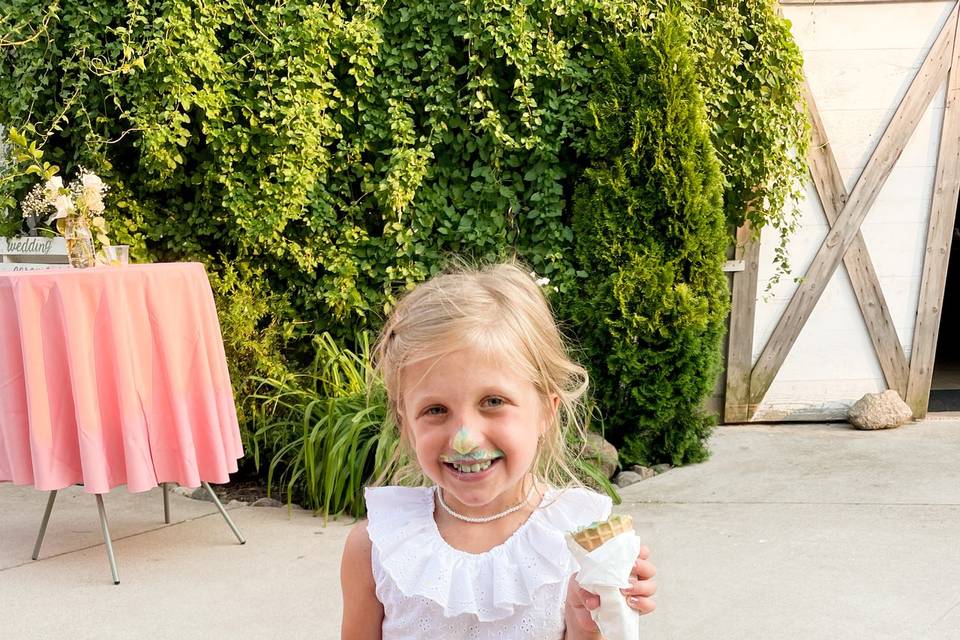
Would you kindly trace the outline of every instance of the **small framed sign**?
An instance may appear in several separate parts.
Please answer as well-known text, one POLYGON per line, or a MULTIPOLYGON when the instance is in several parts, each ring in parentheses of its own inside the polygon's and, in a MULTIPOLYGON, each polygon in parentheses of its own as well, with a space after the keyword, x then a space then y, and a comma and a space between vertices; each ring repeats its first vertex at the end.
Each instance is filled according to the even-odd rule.
POLYGON ((0 237, 0 271, 21 271, 58 268, 62 268, 69 264, 65 239, 61 237, 50 238, 42 237, 16 237, 6 238, 0 237))

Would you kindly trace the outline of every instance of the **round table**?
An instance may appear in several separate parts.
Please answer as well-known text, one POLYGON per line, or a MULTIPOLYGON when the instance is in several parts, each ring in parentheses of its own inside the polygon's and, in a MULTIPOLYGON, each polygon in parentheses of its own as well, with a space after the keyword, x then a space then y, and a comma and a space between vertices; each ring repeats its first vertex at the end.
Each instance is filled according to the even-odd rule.
POLYGON ((167 482, 193 487, 203 485, 241 544, 246 542, 208 483, 226 483, 243 453, 234 402, 213 296, 204 268, 200 263, 169 263, 36 271, 0 272, 0 481, 28 484, 50 493, 32 557, 37 560, 58 489, 82 482, 86 492, 96 494, 99 517, 114 584, 120 583, 101 494, 122 483, 133 493, 163 485, 165 522, 170 523, 167 482))
POLYGON ((200 263, 166 263, 24 272, 0 272, 0 480, 52 491, 81 482, 88 493, 102 494, 123 483, 132 492, 146 491, 168 481, 195 488, 204 482, 226 483, 243 453, 232 391, 213 297, 204 268, 200 263))

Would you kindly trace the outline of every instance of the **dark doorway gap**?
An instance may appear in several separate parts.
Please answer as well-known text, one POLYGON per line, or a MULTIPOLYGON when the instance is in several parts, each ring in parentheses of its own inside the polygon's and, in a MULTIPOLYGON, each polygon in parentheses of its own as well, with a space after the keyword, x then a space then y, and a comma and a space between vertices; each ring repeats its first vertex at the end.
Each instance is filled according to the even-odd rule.
POLYGON ((947 272, 930 396, 928 412, 960 411, 960 229, 955 226, 947 272))

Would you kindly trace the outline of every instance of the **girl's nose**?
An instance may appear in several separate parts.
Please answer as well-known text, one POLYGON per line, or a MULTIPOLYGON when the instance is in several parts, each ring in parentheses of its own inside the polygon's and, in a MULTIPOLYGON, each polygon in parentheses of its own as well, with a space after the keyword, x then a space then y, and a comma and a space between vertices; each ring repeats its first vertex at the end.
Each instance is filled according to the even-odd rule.
POLYGON ((462 455, 469 453, 479 446, 479 442, 465 426, 461 426, 453 438, 451 445, 456 452, 462 455))

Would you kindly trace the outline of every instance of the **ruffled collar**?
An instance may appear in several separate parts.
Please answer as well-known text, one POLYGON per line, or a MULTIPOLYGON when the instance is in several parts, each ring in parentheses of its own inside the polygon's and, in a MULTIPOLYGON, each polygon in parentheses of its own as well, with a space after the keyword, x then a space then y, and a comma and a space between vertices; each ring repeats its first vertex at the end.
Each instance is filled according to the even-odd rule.
POLYGON ((506 541, 484 553, 471 553, 453 548, 441 537, 434 519, 433 488, 383 487, 366 489, 365 494, 369 518, 367 531, 383 569, 405 596, 417 596, 429 599, 442 607, 445 617, 473 613, 483 622, 502 619, 513 615, 515 608, 530 605, 536 591, 546 585, 564 582, 575 569, 562 533, 606 516, 610 509, 610 499, 583 489, 548 490, 540 506, 506 541))

